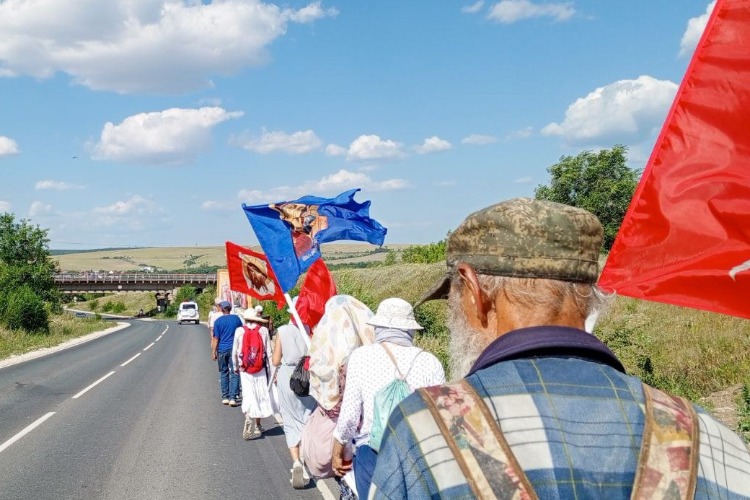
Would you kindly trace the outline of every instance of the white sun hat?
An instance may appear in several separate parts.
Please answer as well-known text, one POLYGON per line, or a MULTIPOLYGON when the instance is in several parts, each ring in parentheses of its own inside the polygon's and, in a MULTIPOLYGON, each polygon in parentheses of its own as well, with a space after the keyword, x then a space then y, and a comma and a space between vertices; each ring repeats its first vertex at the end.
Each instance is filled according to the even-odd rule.
POLYGON ((389 298, 382 301, 379 305, 376 313, 367 323, 373 326, 399 329, 402 330, 422 330, 423 328, 415 319, 412 306, 406 301, 400 298, 389 298))
POLYGON ((242 317, 247 321, 258 322, 262 322, 266 323, 268 320, 260 316, 258 312, 254 309, 248 309, 244 310, 242 317))

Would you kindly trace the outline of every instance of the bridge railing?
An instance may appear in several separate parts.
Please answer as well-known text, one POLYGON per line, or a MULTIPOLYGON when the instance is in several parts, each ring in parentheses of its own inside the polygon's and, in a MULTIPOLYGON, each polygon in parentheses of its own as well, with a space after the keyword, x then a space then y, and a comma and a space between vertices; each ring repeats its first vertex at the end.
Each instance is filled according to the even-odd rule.
POLYGON ((217 274, 158 274, 144 273, 110 274, 90 273, 78 273, 76 274, 55 274, 54 279, 55 283, 63 284, 66 283, 205 283, 209 284, 216 283, 217 279, 217 274))

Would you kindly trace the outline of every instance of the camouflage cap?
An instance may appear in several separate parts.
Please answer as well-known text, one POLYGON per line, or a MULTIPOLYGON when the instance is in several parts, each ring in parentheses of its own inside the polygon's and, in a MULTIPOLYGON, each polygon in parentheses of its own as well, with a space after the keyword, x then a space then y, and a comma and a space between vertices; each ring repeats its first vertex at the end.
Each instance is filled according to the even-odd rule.
POLYGON ((557 203, 526 198, 518 198, 496 204, 469 215, 448 238, 446 252, 448 274, 416 304, 447 297, 450 285, 449 276, 454 267, 461 261, 471 265, 478 274, 525 278, 542 278, 585 283, 594 283, 598 277, 598 260, 603 237, 603 228, 596 216, 583 209, 557 203))

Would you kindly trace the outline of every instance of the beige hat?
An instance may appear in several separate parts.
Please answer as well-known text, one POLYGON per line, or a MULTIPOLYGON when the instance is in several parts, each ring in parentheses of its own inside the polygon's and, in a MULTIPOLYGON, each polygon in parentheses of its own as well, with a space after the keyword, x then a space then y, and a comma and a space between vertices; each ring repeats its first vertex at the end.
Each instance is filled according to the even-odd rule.
POLYGON ((402 330, 422 330, 423 328, 415 319, 412 306, 406 301, 400 298, 389 298, 382 301, 378 307, 376 313, 367 323, 373 326, 399 329, 402 330))
POLYGON ((258 312, 254 309, 246 309, 243 313, 243 317, 246 321, 259 322, 267 323, 269 321, 266 319, 261 317, 258 312))

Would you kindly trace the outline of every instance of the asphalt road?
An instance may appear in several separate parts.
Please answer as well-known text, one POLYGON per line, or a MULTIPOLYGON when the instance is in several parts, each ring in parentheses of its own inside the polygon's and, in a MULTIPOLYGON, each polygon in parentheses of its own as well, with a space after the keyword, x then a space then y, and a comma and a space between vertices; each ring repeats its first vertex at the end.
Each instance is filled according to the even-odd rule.
POLYGON ((251 499, 322 498, 312 482, 306 490, 293 490, 289 482, 291 462, 281 429, 269 418, 264 423, 268 433, 259 440, 244 441, 241 437, 243 419, 240 409, 221 405, 216 363, 210 359, 209 335, 206 326, 133 320, 132 326, 60 352, 0 369, 0 499, 251 499))

